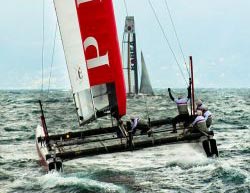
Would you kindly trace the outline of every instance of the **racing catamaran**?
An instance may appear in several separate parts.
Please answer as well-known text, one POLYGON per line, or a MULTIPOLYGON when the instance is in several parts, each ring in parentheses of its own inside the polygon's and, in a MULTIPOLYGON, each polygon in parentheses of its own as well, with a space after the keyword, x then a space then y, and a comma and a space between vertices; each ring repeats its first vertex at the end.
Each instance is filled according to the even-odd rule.
MULTIPOLYGON (((194 143, 210 140, 213 136, 213 132, 203 133, 192 133, 185 135, 181 134, 182 126, 179 127, 177 133, 171 133, 172 129, 169 120, 160 120, 150 121, 146 124, 139 123, 136 127, 140 132, 135 133, 131 131, 131 123, 128 121, 123 122, 122 118, 126 113, 126 92, 121 59, 117 35, 115 19, 112 0, 54 0, 55 7, 62 40, 71 86, 79 124, 83 129, 80 131, 76 131, 53 135, 49 133, 41 101, 39 101, 41 112, 41 124, 36 127, 36 145, 38 154, 41 162, 47 171, 55 170, 59 171, 63 171, 63 162, 77 158, 101 154, 128 151, 172 143, 185 142, 194 143), (89 129, 85 125, 98 119, 98 118, 109 115, 116 120, 116 124, 108 127, 89 129)), ((207 156, 211 156, 216 153, 213 148, 209 146, 207 156)))
POLYGON ((123 56, 122 54, 123 62, 123 70, 125 78, 125 82, 126 92, 127 96, 132 96, 140 94, 150 95, 153 96, 154 94, 146 66, 142 52, 141 53, 141 71, 140 88, 139 85, 139 75, 138 66, 139 68, 137 57, 137 45, 135 29, 135 24, 134 17, 132 16, 126 16, 125 23, 124 31, 123 33, 122 50, 123 56))

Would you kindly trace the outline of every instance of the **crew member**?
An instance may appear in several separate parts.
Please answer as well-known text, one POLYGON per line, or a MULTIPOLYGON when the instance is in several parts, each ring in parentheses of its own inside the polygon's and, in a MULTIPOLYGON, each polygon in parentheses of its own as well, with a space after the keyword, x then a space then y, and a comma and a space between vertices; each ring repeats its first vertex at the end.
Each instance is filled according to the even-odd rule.
POLYGON ((174 117, 172 121, 173 129, 172 133, 177 133, 176 124, 182 122, 184 122, 184 128, 186 128, 189 124, 189 119, 190 121, 188 107, 188 102, 191 96, 191 88, 189 85, 188 90, 188 96, 186 97, 179 96, 178 99, 174 99, 174 98, 171 93, 171 90, 172 89, 168 88, 169 95, 172 101, 174 101, 176 103, 179 115, 178 114, 175 118, 174 117))
POLYGON ((210 125, 211 127, 212 121, 212 114, 205 105, 203 108, 203 115, 206 121, 206 125, 209 130, 210 125))
POLYGON ((139 117, 134 117, 136 118, 131 118, 131 131, 133 135, 136 133, 136 128, 138 124, 139 120, 139 117))
POLYGON ((197 116, 193 122, 192 123, 193 129, 206 132, 208 131, 206 124, 206 120, 205 119, 202 115, 202 111, 198 110, 197 112, 197 116))
POLYGON ((196 101, 196 111, 200 110, 203 111, 205 106, 204 105, 203 103, 200 99, 196 101))
POLYGON ((142 120, 138 117, 131 117, 129 122, 128 120, 127 123, 127 131, 132 133, 134 135, 138 129, 139 130, 141 131, 140 133, 141 135, 149 133, 148 134, 150 133, 150 129, 149 125, 142 120))

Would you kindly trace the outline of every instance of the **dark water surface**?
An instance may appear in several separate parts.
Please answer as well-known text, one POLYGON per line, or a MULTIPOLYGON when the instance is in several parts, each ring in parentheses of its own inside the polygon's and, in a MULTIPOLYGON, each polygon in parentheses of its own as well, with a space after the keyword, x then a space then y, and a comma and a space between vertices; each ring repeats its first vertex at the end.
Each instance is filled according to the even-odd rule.
MULTIPOLYGON (((214 121, 213 128, 221 156, 217 159, 209 159, 190 145, 186 144, 160 146, 139 151, 96 156, 89 158, 78 159, 65 163, 64 173, 58 173, 46 174, 38 164, 35 146, 35 129, 39 121, 40 112, 37 101, 41 94, 36 91, 0 91, 0 193, 29 192, 44 192, 48 193, 57 192, 82 192, 86 193, 105 192, 109 193, 124 192, 151 192, 172 193, 205 192, 246 193, 250 192, 250 89, 201 89, 197 91, 198 97, 204 100, 214 115, 214 121)), ((44 105, 49 132, 56 133, 79 129, 70 91, 53 91, 44 105)), ((147 118, 147 108, 151 119, 168 117, 176 114, 176 106, 166 97, 160 96, 128 99, 128 115, 138 115, 142 118, 147 118)), ((90 126, 95 127, 100 125, 104 122, 109 122, 107 117, 90 126)), ((158 90, 159 94, 166 93, 166 90, 158 90)), ((182 91, 177 89, 177 93, 182 91)))

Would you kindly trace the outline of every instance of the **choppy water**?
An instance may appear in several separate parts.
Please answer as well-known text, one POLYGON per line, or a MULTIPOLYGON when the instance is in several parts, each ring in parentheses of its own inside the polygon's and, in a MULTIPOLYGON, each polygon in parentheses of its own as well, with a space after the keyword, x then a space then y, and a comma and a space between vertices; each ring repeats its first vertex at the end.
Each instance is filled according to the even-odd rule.
MULTIPOLYGON (((79 159, 65 163, 64 173, 46 174, 37 162, 38 158, 36 152, 34 140, 35 136, 34 131, 40 116, 37 100, 40 94, 35 91, 0 91, 0 193, 11 192, 44 192, 48 193, 57 192, 113 192, 167 192, 174 193, 181 192, 185 193, 192 192, 210 192, 241 193, 250 192, 250 89, 220 89, 206 90, 197 90, 200 98, 204 99, 209 108, 215 115, 213 127, 220 152, 220 158, 216 159, 205 158, 203 154, 187 144, 169 145, 137 151, 98 156, 89 158, 79 159)), ((70 92, 60 91, 53 91, 45 104, 48 129, 53 133, 78 129, 76 118, 70 92)), ((167 117, 176 113, 176 106, 166 97, 156 96, 152 97, 128 99, 128 114, 138 115, 147 118, 147 107, 151 119, 167 117)), ((158 93, 165 93, 165 90, 159 90, 158 93)))

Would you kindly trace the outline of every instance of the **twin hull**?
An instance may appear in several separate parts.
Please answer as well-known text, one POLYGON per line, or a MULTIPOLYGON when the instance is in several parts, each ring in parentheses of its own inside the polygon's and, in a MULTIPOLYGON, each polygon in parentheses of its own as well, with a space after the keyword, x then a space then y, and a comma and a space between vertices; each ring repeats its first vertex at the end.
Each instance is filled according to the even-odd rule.
MULTIPOLYGON (((102 154, 119 152, 137 150, 149 147, 177 143, 193 143, 197 144, 204 153, 202 146, 202 142, 208 138, 200 133, 196 133, 183 136, 181 134, 182 130, 178 130, 178 133, 169 133, 172 129, 171 126, 165 126, 159 127, 155 129, 153 134, 149 136, 148 134, 139 134, 137 131, 137 134, 133 136, 133 148, 130 147, 126 138, 117 138, 114 134, 115 130, 105 134, 101 141, 98 136, 92 135, 88 136, 84 136, 83 132, 74 132, 58 135, 50 136, 50 139, 46 143, 45 135, 42 127, 39 125, 36 129, 36 145, 41 165, 43 165, 47 171, 53 170, 63 170, 62 162, 78 158, 92 156, 102 154)), ((104 129, 99 129, 105 131, 104 129)))

